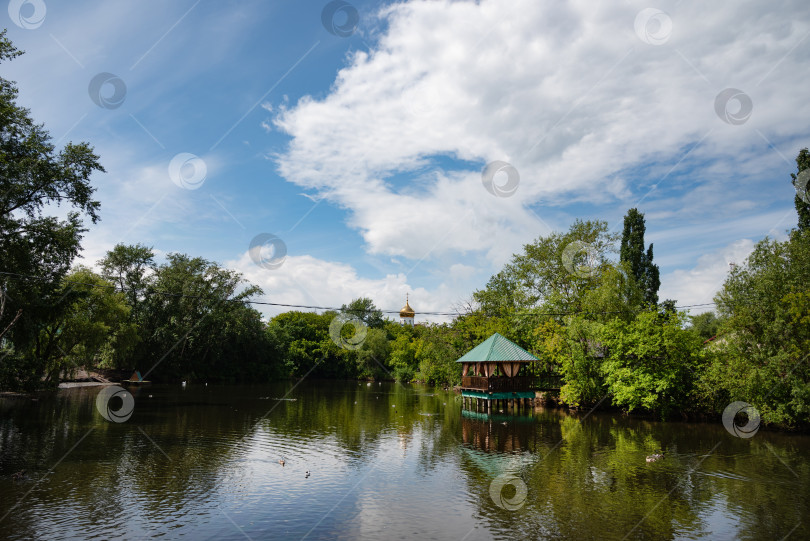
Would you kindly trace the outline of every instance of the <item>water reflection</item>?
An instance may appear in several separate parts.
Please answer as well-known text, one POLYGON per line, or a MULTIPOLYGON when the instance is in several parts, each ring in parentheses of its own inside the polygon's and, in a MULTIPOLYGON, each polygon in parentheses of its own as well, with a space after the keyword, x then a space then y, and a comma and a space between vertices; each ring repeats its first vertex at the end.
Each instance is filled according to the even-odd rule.
POLYGON ((108 423, 95 410, 96 389, 75 389, 33 400, 0 398, 0 517, 0 538, 98 539, 150 537, 302 539, 422 537, 482 539, 519 537, 572 539, 781 538, 806 538, 810 532, 801 519, 810 511, 810 439, 806 436, 763 432, 748 440, 731 437, 719 424, 658 423, 605 414, 574 416, 557 409, 537 409, 532 415, 484 414, 463 410, 455 394, 414 386, 330 382, 281 383, 268 387, 148 387, 132 389, 136 409, 127 423, 108 423), (662 450, 664 460, 648 465, 644 456, 662 450), (31 479, 19 483, 10 477, 25 467, 31 479))
POLYGON ((516 453, 536 448, 538 439, 542 436, 537 418, 533 415, 488 414, 464 409, 461 413, 462 437, 463 443, 475 449, 487 452, 506 453, 516 453))

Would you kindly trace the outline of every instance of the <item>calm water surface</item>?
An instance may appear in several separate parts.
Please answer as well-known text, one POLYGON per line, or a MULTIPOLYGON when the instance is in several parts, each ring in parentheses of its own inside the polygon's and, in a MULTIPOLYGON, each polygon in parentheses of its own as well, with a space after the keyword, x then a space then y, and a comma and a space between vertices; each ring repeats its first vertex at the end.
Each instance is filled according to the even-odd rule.
POLYGON ((135 412, 126 423, 104 421, 95 406, 100 387, 65 390, 38 399, 0 398, 0 539, 12 539, 450 539, 809 539, 810 533, 810 436, 760 432, 750 439, 734 438, 719 424, 658 423, 599 413, 584 418, 554 409, 537 410, 530 416, 462 414, 460 398, 452 393, 425 387, 375 383, 306 381, 293 389, 292 381, 266 386, 152 386, 135 391, 135 412), (648 465, 644 457, 663 449, 665 459, 648 465), (15 482, 11 474, 25 468, 29 479, 15 482))

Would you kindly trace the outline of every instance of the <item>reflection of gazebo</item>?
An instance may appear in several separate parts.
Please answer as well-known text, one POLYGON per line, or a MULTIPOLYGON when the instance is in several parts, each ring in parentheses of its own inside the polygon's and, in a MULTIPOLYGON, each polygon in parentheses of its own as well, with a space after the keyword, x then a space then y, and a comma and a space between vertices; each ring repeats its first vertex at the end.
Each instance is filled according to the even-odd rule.
POLYGON ((493 400, 501 400, 500 406, 505 407, 527 405, 528 399, 534 399, 536 390, 555 390, 560 388, 560 376, 552 375, 541 377, 529 373, 529 363, 540 362, 535 356, 496 332, 489 338, 456 361, 462 364, 462 382, 461 387, 464 406, 491 412, 493 400))
POLYGON ((537 439, 540 433, 536 425, 537 421, 533 415, 491 414, 464 409, 461 416, 462 442, 472 448, 487 452, 513 453, 530 451, 537 443, 537 439))

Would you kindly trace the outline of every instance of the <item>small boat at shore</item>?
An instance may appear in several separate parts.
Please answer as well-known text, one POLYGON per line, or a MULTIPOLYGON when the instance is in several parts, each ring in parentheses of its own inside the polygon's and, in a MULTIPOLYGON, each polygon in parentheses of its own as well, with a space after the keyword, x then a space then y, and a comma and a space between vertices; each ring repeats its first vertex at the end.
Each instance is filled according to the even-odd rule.
POLYGON ((136 370, 129 379, 120 381, 121 383, 131 385, 146 385, 151 384, 151 381, 145 380, 142 377, 139 371, 136 370))

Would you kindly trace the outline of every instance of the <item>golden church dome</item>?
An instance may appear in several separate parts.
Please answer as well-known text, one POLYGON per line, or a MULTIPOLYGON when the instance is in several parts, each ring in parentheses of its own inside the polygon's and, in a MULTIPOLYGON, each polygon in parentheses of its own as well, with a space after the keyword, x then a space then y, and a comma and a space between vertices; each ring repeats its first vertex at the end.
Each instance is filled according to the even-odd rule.
POLYGON ((407 294, 406 297, 406 303, 404 307, 400 310, 400 317, 403 318, 413 318, 415 317, 415 313, 413 309, 411 308, 409 304, 407 294))

